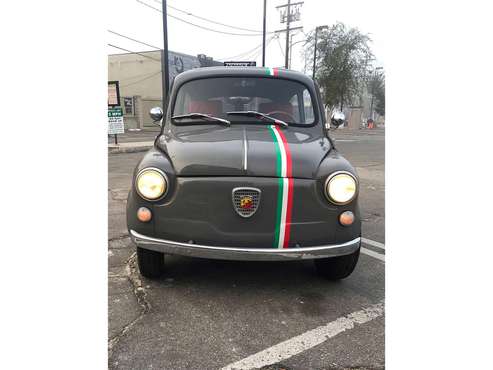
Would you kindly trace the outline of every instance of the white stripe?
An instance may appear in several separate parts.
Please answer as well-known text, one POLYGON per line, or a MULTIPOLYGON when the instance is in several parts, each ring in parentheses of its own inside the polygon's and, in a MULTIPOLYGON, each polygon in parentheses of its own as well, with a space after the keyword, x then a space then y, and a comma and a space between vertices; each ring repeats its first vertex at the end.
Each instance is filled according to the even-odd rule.
POLYGON ((385 245, 382 243, 368 239, 362 237, 361 240, 364 243, 371 246, 385 250, 385 245))
POLYGON ((384 304, 383 300, 378 303, 361 310, 339 318, 323 326, 321 326, 285 341, 271 347, 232 364, 225 366, 221 370, 255 369, 280 362, 305 351, 324 342, 329 339, 347 330, 353 329, 356 323, 360 325, 384 315, 384 304))
POLYGON ((273 68, 269 67, 268 66, 269 73, 272 77, 274 75, 274 71, 273 68))
POLYGON ((377 259, 381 261, 385 262, 385 255, 381 254, 365 248, 361 247, 360 251, 362 253, 377 259))
POLYGON ((277 140, 280 148, 281 158, 281 177, 286 177, 287 175, 287 164, 286 151, 284 145, 284 144, 280 135, 276 128, 276 126, 272 125, 272 130, 273 130, 277 140))

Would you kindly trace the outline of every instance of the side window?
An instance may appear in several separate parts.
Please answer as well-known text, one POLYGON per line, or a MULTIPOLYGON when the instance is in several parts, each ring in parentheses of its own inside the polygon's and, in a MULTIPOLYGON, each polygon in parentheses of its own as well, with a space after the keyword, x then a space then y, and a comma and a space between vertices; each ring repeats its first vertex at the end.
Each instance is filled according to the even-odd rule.
POLYGON ((307 89, 304 89, 303 94, 303 101, 304 109, 305 123, 308 124, 312 124, 315 120, 314 110, 311 97, 310 94, 307 89))
POLYGON ((289 104, 290 104, 292 108, 291 110, 293 113, 293 117, 295 118, 295 122, 297 123, 301 123, 300 116, 300 111, 298 101, 298 94, 296 94, 289 100, 289 104))

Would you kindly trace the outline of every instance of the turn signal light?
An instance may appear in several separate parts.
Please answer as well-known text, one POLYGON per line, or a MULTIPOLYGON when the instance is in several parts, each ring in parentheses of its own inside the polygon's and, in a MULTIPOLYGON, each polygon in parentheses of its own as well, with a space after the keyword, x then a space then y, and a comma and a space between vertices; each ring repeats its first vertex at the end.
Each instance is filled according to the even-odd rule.
POLYGON ((150 221, 152 217, 152 213, 151 212, 148 208, 144 207, 140 207, 137 212, 137 217, 139 221, 144 222, 148 222, 150 221))
POLYGON ((353 212, 349 211, 344 211, 346 212, 341 213, 339 217, 339 222, 344 226, 350 226, 354 221, 354 216, 353 212))

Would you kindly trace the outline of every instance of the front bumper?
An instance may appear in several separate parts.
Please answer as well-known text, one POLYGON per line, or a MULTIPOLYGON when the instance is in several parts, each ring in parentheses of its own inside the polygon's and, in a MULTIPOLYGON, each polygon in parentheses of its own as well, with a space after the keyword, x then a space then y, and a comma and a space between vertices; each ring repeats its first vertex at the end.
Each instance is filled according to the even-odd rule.
POLYGON ((264 248, 239 248, 210 246, 172 241, 150 237, 140 234, 133 230, 130 230, 130 235, 133 242, 139 247, 169 254, 214 259, 256 261, 274 261, 304 259, 312 259, 334 257, 351 254, 359 249, 360 245, 360 237, 344 243, 309 247, 284 249, 264 248))

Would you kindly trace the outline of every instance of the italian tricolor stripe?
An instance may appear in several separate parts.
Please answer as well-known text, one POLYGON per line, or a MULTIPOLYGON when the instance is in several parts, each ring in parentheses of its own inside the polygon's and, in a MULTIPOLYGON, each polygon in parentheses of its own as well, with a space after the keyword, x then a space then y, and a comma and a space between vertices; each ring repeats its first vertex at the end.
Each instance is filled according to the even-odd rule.
POLYGON ((276 223, 275 230, 274 247, 279 248, 287 248, 289 244, 292 212, 293 194, 292 161, 288 143, 284 134, 279 127, 273 124, 269 128, 275 144, 276 158, 276 174, 278 178, 278 192, 276 214, 276 223))
POLYGON ((278 76, 279 74, 279 70, 277 68, 273 68, 267 67, 266 70, 267 74, 271 76, 278 76))

